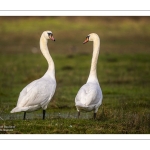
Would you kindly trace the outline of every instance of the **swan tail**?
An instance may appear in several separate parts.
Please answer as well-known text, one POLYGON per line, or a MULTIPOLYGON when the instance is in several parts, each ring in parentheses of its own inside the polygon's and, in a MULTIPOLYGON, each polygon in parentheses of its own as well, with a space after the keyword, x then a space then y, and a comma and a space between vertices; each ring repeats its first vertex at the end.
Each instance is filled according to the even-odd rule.
POLYGON ((28 107, 17 107, 13 108, 10 112, 10 113, 14 113, 18 112, 27 111, 28 109, 28 107))

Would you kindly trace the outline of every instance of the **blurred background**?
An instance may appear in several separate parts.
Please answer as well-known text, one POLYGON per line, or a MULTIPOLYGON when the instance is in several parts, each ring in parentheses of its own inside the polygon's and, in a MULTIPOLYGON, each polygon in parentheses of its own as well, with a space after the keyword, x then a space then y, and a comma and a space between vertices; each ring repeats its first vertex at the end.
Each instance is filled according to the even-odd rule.
POLYGON ((150 17, 119 17, 121 16, 115 17, 85 17, 80 16, 76 17, 0 17, 0 23, 1 21, 0 30, 0 40, 1 44, 0 51, 2 53, 7 52, 11 53, 16 52, 21 53, 22 51, 28 52, 32 51, 34 53, 36 48, 39 49, 39 45, 38 41, 41 34, 44 30, 52 30, 58 43, 57 45, 56 43, 54 48, 52 44, 52 49, 54 49, 51 53, 66 53, 74 51, 75 52, 79 52, 81 47, 83 53, 84 52, 87 51, 89 46, 84 46, 84 50, 79 44, 83 39, 86 35, 92 32, 96 32, 100 36, 101 40, 101 49, 103 49, 100 53, 129 53, 142 52, 149 53, 149 35, 150 29, 149 27, 150 17))
POLYGON ((43 31, 50 30, 53 32, 56 42, 49 41, 48 44, 49 49, 55 64, 57 85, 56 92, 48 110, 51 113, 55 111, 60 113, 62 111, 73 112, 73 118, 76 112, 74 104, 74 99, 79 89, 86 81, 88 77, 92 55, 92 43, 82 44, 88 34, 95 32, 100 36, 100 52, 98 64, 98 77, 104 96, 103 107, 105 118, 116 118, 119 110, 120 118, 124 120, 124 113, 127 114, 128 122, 133 116, 130 114, 134 113, 139 114, 139 120, 135 124, 143 123, 143 117, 145 117, 145 133, 150 131, 148 126, 150 118, 150 113, 149 109, 150 105, 149 93, 150 87, 150 25, 150 17, 144 17, 120 16, 116 17, 114 16, 84 17, 80 16, 74 17, 25 17, 12 17, 0 17, 0 112, 2 117, 6 119, 10 118, 9 112, 16 104, 20 91, 30 82, 43 76, 47 69, 47 63, 40 50, 39 45, 40 37, 43 31), (115 115, 112 117, 111 114, 115 115))

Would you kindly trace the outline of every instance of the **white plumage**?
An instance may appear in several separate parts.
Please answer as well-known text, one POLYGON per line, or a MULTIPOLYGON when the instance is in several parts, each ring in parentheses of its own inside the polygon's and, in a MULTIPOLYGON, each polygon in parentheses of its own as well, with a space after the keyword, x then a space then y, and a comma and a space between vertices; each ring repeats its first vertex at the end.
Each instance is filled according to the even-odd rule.
POLYGON ((100 87, 99 82, 97 78, 97 63, 99 54, 100 46, 100 40, 99 36, 95 33, 92 33, 87 36, 85 41, 82 43, 87 43, 89 41, 93 41, 93 55, 91 65, 90 73, 87 81, 79 90, 75 98, 75 105, 77 109, 78 113, 78 118, 80 115, 80 111, 94 111, 94 119, 96 118, 96 114, 100 105, 102 104, 102 96, 103 98, 102 92, 100 87))
POLYGON ((40 41, 40 45, 41 51, 46 59, 48 63, 48 69, 44 76, 39 79, 36 80, 27 85, 20 93, 18 100, 17 105, 14 109, 12 109, 11 113, 22 112, 22 111, 25 112, 24 115, 24 120, 25 118, 26 112, 29 112, 37 110, 41 108, 43 109, 43 119, 45 119, 45 111, 47 108, 47 106, 52 98, 55 92, 56 87, 55 72, 55 68, 54 63, 51 56, 50 55, 47 45, 48 39, 55 41, 55 40, 51 31, 44 31, 41 36, 40 41))

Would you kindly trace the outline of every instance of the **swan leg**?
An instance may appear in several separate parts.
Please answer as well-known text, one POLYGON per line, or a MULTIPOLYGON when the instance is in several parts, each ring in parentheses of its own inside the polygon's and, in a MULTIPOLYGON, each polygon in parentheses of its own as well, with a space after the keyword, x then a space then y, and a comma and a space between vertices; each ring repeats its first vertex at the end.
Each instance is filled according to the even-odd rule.
POLYGON ((27 119, 26 118, 26 112, 24 112, 24 115, 23 120, 27 119))
POLYGON ((78 119, 80 115, 80 111, 78 111, 78 119))
POLYGON ((43 110, 43 121, 45 118, 46 110, 43 110))
POLYGON ((94 111, 94 115, 93 118, 96 119, 96 113, 94 111))

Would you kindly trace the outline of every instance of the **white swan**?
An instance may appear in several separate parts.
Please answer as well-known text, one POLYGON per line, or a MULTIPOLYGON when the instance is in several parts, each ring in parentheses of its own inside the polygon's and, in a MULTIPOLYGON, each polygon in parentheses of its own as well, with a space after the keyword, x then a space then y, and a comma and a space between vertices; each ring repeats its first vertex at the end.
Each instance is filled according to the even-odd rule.
POLYGON ((23 110, 24 114, 24 118, 23 118, 24 120, 26 116, 26 112, 29 112, 37 110, 41 108, 43 109, 43 119, 45 119, 45 115, 47 107, 55 92, 56 87, 55 72, 55 68, 54 63, 51 56, 50 55, 47 44, 49 38, 50 39, 54 41, 56 41, 55 40, 51 31, 44 31, 41 36, 40 41, 40 48, 42 53, 46 59, 48 63, 48 69, 46 73, 41 78, 34 81, 29 84, 21 91, 18 99, 17 106, 13 109, 12 109, 11 113, 22 112, 23 110))
POLYGON ((75 98, 75 105, 77 109, 78 113, 78 119, 80 115, 80 111, 94 111, 94 119, 96 118, 96 114, 100 105, 102 104, 102 97, 103 97, 102 93, 97 77, 97 63, 99 54, 100 46, 100 40, 99 36, 95 33, 92 33, 87 36, 85 42, 84 40, 83 44, 88 42, 89 41, 93 41, 93 55, 91 65, 90 73, 87 81, 86 84, 83 85, 78 92, 75 98))

